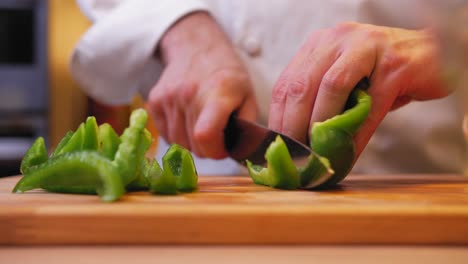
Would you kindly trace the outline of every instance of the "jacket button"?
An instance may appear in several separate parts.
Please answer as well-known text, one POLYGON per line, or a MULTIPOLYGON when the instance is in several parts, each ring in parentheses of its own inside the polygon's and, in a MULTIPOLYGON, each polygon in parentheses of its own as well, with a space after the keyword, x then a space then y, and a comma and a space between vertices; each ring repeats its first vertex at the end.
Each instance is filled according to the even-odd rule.
POLYGON ((246 37, 243 42, 242 44, 243 48, 247 53, 249 56, 254 57, 259 56, 261 53, 261 46, 260 42, 257 38, 251 37, 246 37))

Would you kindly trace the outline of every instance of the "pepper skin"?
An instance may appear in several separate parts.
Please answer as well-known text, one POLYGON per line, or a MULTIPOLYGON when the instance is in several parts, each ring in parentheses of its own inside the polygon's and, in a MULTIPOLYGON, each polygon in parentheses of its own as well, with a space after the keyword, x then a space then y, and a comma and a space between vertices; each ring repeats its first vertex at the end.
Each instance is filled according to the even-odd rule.
POLYGON ((143 141, 144 136, 143 132, 145 128, 148 116, 146 111, 142 109, 138 109, 133 111, 130 117, 130 126, 125 129, 121 137, 121 143, 115 155, 113 162, 118 169, 122 177, 123 182, 125 186, 137 178, 136 172, 137 168, 140 164, 140 162, 144 157, 144 153, 138 152, 139 146, 143 141))
POLYGON ((149 191, 152 193, 157 194, 170 195, 177 194, 177 186, 176 179, 173 175, 164 172, 156 160, 153 160, 148 170, 146 175, 149 186, 149 191))
POLYGON ((191 153, 186 149, 177 144, 173 144, 167 151, 162 160, 165 177, 174 177, 176 180, 177 191, 188 192, 193 191, 197 189, 197 184, 198 176, 191 153))
POLYGON ((39 137, 27 152, 22 161, 21 170, 24 175, 14 188, 12 192, 22 192, 39 188, 52 192, 88 194, 98 194, 102 201, 116 201, 128 190, 145 190, 149 188, 152 193, 175 194, 179 192, 188 192, 197 189, 197 174, 192 157, 189 151, 177 145, 173 145, 163 158, 164 171, 154 159, 151 163, 144 155, 152 143, 152 134, 145 128, 148 116, 145 110, 139 109, 132 112, 130 119, 130 125, 119 138, 110 125, 104 124, 98 127, 95 117, 89 117, 86 122, 81 124, 75 132, 68 132, 49 159, 47 153, 43 139, 39 137))
POLYGON ((89 117, 88 117, 85 123, 85 131, 83 145, 83 150, 98 150, 99 148, 98 127, 95 116, 91 116, 89 117))
POLYGON ((71 153, 66 153, 60 156, 54 157, 30 170, 27 170, 25 175, 17 184, 12 192, 23 192, 34 189, 40 188, 52 192, 67 193, 98 194, 102 201, 108 202, 117 200, 124 194, 125 190, 118 169, 106 158, 94 151, 79 151, 71 153))
POLYGON ((368 116, 371 106, 371 97, 364 91, 360 89, 354 89, 348 100, 347 109, 343 113, 323 122, 317 122, 313 124, 310 135, 311 147, 316 153, 328 159, 335 172, 333 176, 319 187, 321 188, 328 188, 335 185, 345 178, 352 168, 355 157, 355 148, 353 140, 353 136, 368 116))
POLYGON ((310 188, 328 188, 333 186, 345 178, 351 169, 355 158, 355 148, 353 140, 353 136, 368 116, 371 105, 371 98, 363 89, 354 89, 348 100, 346 110, 341 114, 322 122, 317 122, 312 125, 310 137, 311 141, 311 147, 320 157, 310 155, 308 164, 304 167, 300 168, 296 168, 293 163, 291 157, 283 140, 279 137, 270 145, 266 152, 265 157, 268 164, 266 169, 257 165, 253 165, 250 161, 246 161, 249 173, 255 183, 282 189, 310 188), (329 178, 324 180, 320 177, 326 173, 334 174, 329 178))
POLYGON ((135 179, 126 186, 127 190, 135 191, 140 190, 148 189, 148 183, 147 179, 145 175, 147 172, 149 165, 149 161, 145 157, 146 152, 149 148, 152 142, 152 136, 150 132, 146 129, 143 130, 140 135, 141 139, 140 143, 138 146, 136 154, 139 160, 136 168, 135 175, 136 173, 135 179))
POLYGON ((55 151, 53 156, 57 156, 66 153, 74 152, 75 151, 79 151, 83 149, 84 136, 85 132, 85 125, 86 124, 82 123, 66 143, 59 151, 55 151))
POLYGON ((250 175, 255 183, 281 189, 297 189, 300 185, 300 180, 297 169, 294 164, 284 141, 280 136, 277 136, 274 142, 272 142, 266 151, 265 156, 267 163, 267 168, 263 168, 262 166, 254 165, 249 161, 247 159, 247 167, 250 175))
POLYGON ((68 131, 64 137, 61 140, 57 146, 54 151, 51 155, 51 157, 57 156, 62 150, 64 147, 68 142, 73 135, 74 133, 72 131, 68 131))
POLYGON ((117 134, 112 127, 112 126, 107 123, 103 124, 99 126, 100 153, 104 156, 111 160, 114 160, 115 154, 116 153, 121 142, 120 138, 117 134))
POLYGON ((31 167, 38 165, 48 160, 48 156, 43 137, 39 137, 28 150, 23 158, 21 163, 20 168, 21 173, 25 174, 31 167))

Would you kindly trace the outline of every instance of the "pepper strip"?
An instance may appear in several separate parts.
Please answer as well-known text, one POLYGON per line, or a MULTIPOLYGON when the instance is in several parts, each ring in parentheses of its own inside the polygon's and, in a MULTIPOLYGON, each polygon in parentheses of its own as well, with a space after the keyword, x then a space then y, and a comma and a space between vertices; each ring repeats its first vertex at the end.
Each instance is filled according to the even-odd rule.
POLYGON ((126 186, 136 178, 136 174, 137 166, 139 166, 139 162, 143 159, 145 153, 140 153, 138 150, 139 146, 142 142, 144 135, 142 132, 145 128, 148 116, 145 110, 141 109, 137 109, 132 112, 130 119, 130 126, 126 128, 121 137, 121 143, 115 155, 113 163, 118 169, 121 175, 124 185, 126 186))
POLYGON ((32 167, 40 164, 48 160, 48 156, 43 137, 39 137, 27 151, 24 156, 21 163, 20 168, 21 173, 25 173, 32 167))
POLYGON ((267 168, 257 165, 252 164, 249 160, 246 160, 248 171, 254 182, 254 183, 282 189, 297 189, 300 185, 300 180, 297 169, 294 164, 286 145, 281 137, 277 136, 274 142, 272 142, 266 151, 265 156, 267 163, 267 168))
POLYGON ((99 135, 97 122, 95 117, 93 116, 89 116, 91 117, 88 117, 85 123, 83 146, 82 149, 85 150, 98 150, 99 148, 99 140, 98 135, 99 135))
POLYGON ((149 186, 149 191, 156 194, 164 194, 166 195, 177 194, 177 185, 176 180, 174 176, 164 172, 156 160, 153 160, 148 170, 146 175, 149 186))
POLYGON ((270 145, 266 152, 265 157, 268 164, 266 169, 257 165, 253 165, 250 161, 246 161, 249 173, 255 183, 281 189, 312 188, 325 188, 333 186, 346 177, 352 167, 355 156, 355 149, 353 140, 353 136, 367 117, 371 106, 371 97, 364 91, 360 89, 355 89, 350 96, 347 103, 347 110, 342 114, 334 117, 323 122, 317 122, 313 124, 310 137, 312 149, 321 157, 310 156, 308 164, 302 168, 296 168, 293 163, 291 157, 283 140, 279 137, 270 145), (335 174, 321 183, 320 176, 326 172, 335 174))
POLYGON ((74 133, 72 131, 68 131, 64 137, 61 140, 57 146, 54 151, 51 155, 51 157, 57 156, 59 152, 60 153, 61 152, 65 145, 67 145, 68 141, 70 140, 74 133))
POLYGON ((53 156, 57 156, 66 153, 68 153, 82 150, 83 146, 85 130, 85 124, 81 123, 77 130, 76 130, 68 141, 64 145, 59 151, 55 151, 53 156))
POLYGON ((108 202, 117 200, 124 194, 125 190, 117 168, 106 158, 94 151, 77 151, 79 152, 68 153, 52 158, 30 170, 27 170, 25 175, 17 184, 12 192, 23 192, 34 189, 39 188, 52 192, 67 193, 71 193, 98 194, 102 201, 108 202))
POLYGON ((364 90, 356 89, 351 94, 347 104, 347 110, 341 114, 334 117, 323 122, 317 122, 313 124, 310 135, 311 143, 311 148, 318 154, 328 159, 335 172, 335 174, 323 184, 319 187, 326 188, 335 185, 346 177, 352 168, 356 154, 353 136, 368 116, 371 106, 371 97, 364 90))
POLYGON ((104 156, 111 160, 114 160, 115 154, 117 151, 121 143, 121 139, 120 138, 117 134, 112 127, 112 126, 107 123, 103 124, 99 126, 100 153, 104 156))
POLYGON ((140 143, 137 149, 136 155, 142 159, 138 162, 135 173, 136 175, 135 179, 126 186, 127 190, 133 190, 131 191, 139 190, 148 189, 148 182, 145 176, 147 172, 149 164, 149 161, 144 157, 146 152, 149 148, 152 142, 152 136, 150 132, 146 129, 144 129, 143 132, 139 132, 142 134, 140 143))
POLYGON ((163 157, 163 168, 165 177, 172 177, 176 179, 176 185, 178 191, 187 192, 193 191, 197 189, 197 184, 198 176, 191 153, 186 149, 176 144, 172 144, 163 157))

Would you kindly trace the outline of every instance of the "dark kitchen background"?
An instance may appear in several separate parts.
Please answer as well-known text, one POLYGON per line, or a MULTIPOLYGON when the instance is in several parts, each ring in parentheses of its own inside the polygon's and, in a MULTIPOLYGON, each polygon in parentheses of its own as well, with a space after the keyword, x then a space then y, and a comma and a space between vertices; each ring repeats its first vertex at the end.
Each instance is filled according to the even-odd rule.
MULTIPOLYGON (((19 174, 19 167, 22 156, 36 138, 40 136, 44 137, 49 150, 53 148, 67 131, 75 129, 80 122, 88 115, 95 115, 100 123, 109 122, 118 130, 125 126, 130 107, 110 107, 97 104, 85 96, 71 78, 68 69, 68 60, 75 44, 83 32, 89 27, 90 23, 79 10, 74 0, 0 0, 0 176, 14 175, 19 174)), ((135 105, 141 104, 137 99, 135 105)))

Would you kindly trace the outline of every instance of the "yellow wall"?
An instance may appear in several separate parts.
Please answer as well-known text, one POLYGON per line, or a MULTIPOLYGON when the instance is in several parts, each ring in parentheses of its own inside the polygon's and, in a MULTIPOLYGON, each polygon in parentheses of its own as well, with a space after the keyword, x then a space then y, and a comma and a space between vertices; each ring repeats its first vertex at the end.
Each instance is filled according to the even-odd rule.
MULTIPOLYGON (((112 109, 107 107, 101 108, 93 102, 89 101, 72 78, 69 71, 69 61, 73 48, 81 36, 91 24, 79 9, 74 0, 49 0, 48 39, 49 73, 50 117, 49 135, 52 148, 56 146, 65 133, 70 130, 75 130, 78 125, 85 120, 88 110, 88 103, 92 104, 91 108, 99 111, 98 115, 118 117, 116 119, 122 119, 121 123, 128 122, 129 110, 121 107, 112 109)), ((147 127, 151 132, 155 139, 147 155, 154 156, 157 144, 158 132, 153 121, 150 117, 147 127)), ((141 107, 145 107, 141 98, 136 97, 131 108, 141 107)))
POLYGON ((50 110, 49 119, 50 117, 49 135, 52 146, 55 146, 64 134, 71 129, 75 129, 78 124, 84 120, 87 112, 87 99, 73 80, 70 75, 68 67, 68 63, 73 47, 83 32, 89 27, 90 23, 79 10, 74 0, 49 0, 48 37, 49 77, 50 110))

